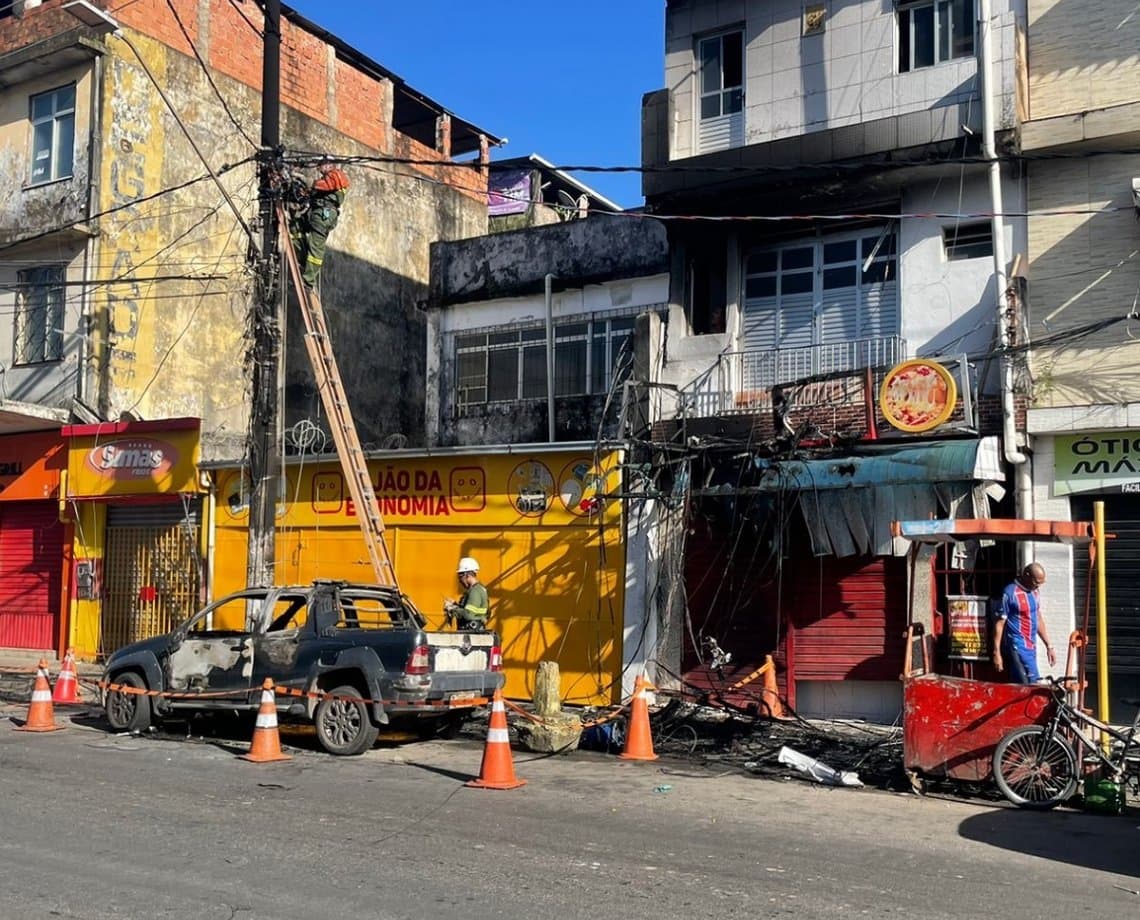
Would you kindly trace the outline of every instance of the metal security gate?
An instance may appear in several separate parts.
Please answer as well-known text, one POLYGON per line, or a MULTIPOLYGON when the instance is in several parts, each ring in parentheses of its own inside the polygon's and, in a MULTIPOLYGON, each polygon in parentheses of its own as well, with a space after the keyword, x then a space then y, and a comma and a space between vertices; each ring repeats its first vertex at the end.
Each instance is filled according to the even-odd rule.
POLYGON ((798 680, 855 680, 888 681, 897 679, 903 664, 907 607, 905 558, 899 557, 834 557, 800 558, 797 567, 798 583, 794 583, 795 606, 791 610, 794 678, 798 680))
POLYGON ((201 504, 195 499, 187 504, 177 503, 114 507, 108 508, 101 616, 100 653, 104 657, 124 645, 168 632, 197 609, 201 602, 202 567, 198 549, 201 504))
POLYGON ((0 647, 48 650, 57 647, 62 584, 63 527, 58 518, 57 502, 7 503, 0 512, 0 647))
MULTIPOLYGON (((1110 682, 1125 675, 1140 676, 1140 495, 1075 496, 1071 501, 1073 520, 1093 520, 1093 501, 1102 498, 1105 502, 1106 531, 1115 536, 1106 542, 1108 660, 1110 682)), ((1082 627, 1089 581, 1089 566, 1087 552, 1082 548, 1075 548, 1073 557, 1076 622, 1078 628, 1082 627)), ((1096 641, 1089 643, 1087 663, 1089 670, 1095 672, 1097 664, 1096 641)), ((1091 600, 1089 632, 1095 635, 1096 601, 1095 582, 1091 600)), ((1055 644, 1062 648, 1062 637, 1051 636, 1055 644)))

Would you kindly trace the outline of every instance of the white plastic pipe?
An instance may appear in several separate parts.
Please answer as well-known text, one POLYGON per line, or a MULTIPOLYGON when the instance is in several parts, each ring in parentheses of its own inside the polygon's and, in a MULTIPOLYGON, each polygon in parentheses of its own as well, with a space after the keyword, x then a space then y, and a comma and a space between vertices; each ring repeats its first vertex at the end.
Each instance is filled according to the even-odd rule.
MULTIPOLYGON (((1001 387, 1004 455, 1006 462, 1015 467, 1015 494, 1016 516, 1030 519, 1033 515, 1032 479, 1027 456, 1018 446, 1014 392, 1014 365, 1006 351, 1010 345, 1010 325, 1013 319, 1013 306, 1009 299, 1008 256, 1006 250, 1000 163, 997 158, 995 137, 994 92, 998 82, 994 77, 994 66, 991 0, 979 0, 978 16, 979 63, 978 72, 983 122, 982 140, 984 156, 988 162, 988 175, 991 201, 994 272, 997 291, 997 310, 998 338, 1001 351, 1001 387)), ((1030 552, 1030 545, 1023 542, 1020 546, 1023 557, 1030 552)))

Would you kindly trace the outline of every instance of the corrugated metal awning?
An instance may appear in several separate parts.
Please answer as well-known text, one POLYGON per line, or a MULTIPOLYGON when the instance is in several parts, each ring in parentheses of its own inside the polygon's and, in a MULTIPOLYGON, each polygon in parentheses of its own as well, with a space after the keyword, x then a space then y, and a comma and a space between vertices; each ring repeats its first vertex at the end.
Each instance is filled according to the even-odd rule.
POLYGON ((844 456, 805 460, 754 460, 761 472, 756 491, 796 494, 816 555, 905 555, 909 541, 892 534, 892 521, 938 518, 989 518, 989 499, 1000 500, 1005 491, 999 482, 1004 479, 996 437, 867 448, 844 456))

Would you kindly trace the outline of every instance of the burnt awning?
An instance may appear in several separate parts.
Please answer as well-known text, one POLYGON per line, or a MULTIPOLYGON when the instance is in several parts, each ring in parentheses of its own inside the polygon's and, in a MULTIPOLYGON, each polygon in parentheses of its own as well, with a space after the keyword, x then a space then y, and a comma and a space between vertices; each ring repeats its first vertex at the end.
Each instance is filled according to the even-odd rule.
POLYGON ((892 531, 894 521, 989 517, 989 500, 1001 500, 1004 476, 997 437, 985 437, 863 447, 844 455, 802 460, 777 460, 758 458, 753 462, 761 472, 756 492, 795 493, 816 555, 905 555, 909 546, 908 540, 892 531))

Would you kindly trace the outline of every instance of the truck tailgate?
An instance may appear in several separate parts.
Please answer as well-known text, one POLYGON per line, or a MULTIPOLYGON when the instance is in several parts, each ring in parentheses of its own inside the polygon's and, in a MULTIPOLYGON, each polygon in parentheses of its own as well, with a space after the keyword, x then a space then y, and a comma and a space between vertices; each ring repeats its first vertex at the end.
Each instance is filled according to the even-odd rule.
POLYGON ((496 638, 493 633, 441 632, 430 632, 425 634, 432 654, 433 671, 437 673, 471 671, 487 671, 490 666, 492 648, 496 645, 496 638))

